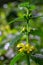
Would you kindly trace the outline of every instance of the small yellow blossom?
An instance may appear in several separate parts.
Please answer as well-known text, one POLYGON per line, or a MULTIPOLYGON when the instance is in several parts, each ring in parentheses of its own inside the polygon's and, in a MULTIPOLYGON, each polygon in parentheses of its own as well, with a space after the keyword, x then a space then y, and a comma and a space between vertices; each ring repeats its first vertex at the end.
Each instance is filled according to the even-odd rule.
POLYGON ((28 48, 30 47, 30 44, 27 44, 25 45, 27 49, 28 48))
POLYGON ((17 51, 22 52, 24 52, 22 51, 29 53, 35 49, 35 47, 29 44, 25 44, 21 43, 16 46, 20 49, 17 51))
POLYGON ((22 48, 17 51, 23 52, 25 48, 22 48))
POLYGON ((24 47, 24 44, 22 43, 17 45, 18 48, 23 47, 24 47))
POLYGON ((30 47, 30 44, 26 44, 25 47, 26 52, 30 47))

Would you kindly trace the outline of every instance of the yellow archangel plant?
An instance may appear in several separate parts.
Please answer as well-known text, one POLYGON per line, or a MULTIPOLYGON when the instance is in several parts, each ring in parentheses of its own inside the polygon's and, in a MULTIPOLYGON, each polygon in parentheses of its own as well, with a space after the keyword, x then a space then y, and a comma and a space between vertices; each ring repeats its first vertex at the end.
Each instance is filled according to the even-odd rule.
POLYGON ((35 47, 29 44, 19 43, 17 46, 17 47, 19 50, 17 51, 21 52, 25 52, 29 53, 33 51, 35 48, 35 47))

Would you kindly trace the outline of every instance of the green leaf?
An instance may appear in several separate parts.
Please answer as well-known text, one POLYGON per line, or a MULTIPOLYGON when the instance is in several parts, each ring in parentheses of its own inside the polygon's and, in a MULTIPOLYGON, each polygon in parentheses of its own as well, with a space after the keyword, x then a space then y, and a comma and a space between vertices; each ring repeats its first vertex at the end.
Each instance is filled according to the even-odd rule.
POLYGON ((15 36, 13 40, 12 38, 12 42, 11 40, 10 46, 13 46, 15 44, 22 38, 23 34, 24 33, 20 33, 20 34, 15 36))
POLYGON ((34 5, 30 5, 30 10, 32 10, 36 9, 36 6, 34 5))
POLYGON ((23 55, 24 57, 24 54, 22 53, 17 54, 12 60, 11 59, 10 65, 14 65, 16 62, 22 58, 23 55))
POLYGON ((28 7, 29 6, 29 2, 25 2, 19 5, 21 7, 28 7))
POLYGON ((36 6, 31 4, 28 3, 30 2, 26 2, 19 5, 21 7, 26 7, 31 9, 29 10, 33 10, 36 9, 36 6))
POLYGON ((40 65, 43 65, 43 55, 41 54, 36 54, 31 56, 32 60, 33 60, 40 65))
POLYGON ((11 21, 9 21, 11 22, 7 24, 10 24, 14 22, 22 21, 24 18, 25 17, 20 17, 15 19, 11 21))
POLYGON ((31 34, 41 36, 43 37, 43 31, 42 31, 39 29, 37 30, 30 31, 31 34))

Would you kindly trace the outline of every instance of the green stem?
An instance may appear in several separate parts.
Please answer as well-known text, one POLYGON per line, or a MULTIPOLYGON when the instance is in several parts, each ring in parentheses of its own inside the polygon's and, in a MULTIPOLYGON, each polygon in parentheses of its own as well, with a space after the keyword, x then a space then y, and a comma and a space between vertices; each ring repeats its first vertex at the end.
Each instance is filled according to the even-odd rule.
POLYGON ((30 65, 30 56, 29 58, 30 55, 26 53, 27 63, 27 65, 30 65))
MULTIPOLYGON (((28 28, 28 19, 27 22, 27 26, 26 37, 27 35, 26 40, 27 45, 29 43, 29 39, 28 35, 29 37, 28 33, 29 35, 28 28)), ((26 52, 27 64, 30 65, 30 60, 29 56, 31 56, 27 53, 26 52)))
MULTIPOLYGON (((28 18, 30 11, 27 11, 27 23, 26 28, 27 26, 26 37, 26 42, 28 45, 29 41, 29 34, 28 30, 29 24, 29 18, 31 17, 28 18)), ((26 53, 27 63, 29 65, 30 65, 30 56, 29 58, 30 54, 26 53)))
POLYGON ((28 40, 28 19, 27 21, 27 28, 26 37, 27 45, 29 41, 28 40))

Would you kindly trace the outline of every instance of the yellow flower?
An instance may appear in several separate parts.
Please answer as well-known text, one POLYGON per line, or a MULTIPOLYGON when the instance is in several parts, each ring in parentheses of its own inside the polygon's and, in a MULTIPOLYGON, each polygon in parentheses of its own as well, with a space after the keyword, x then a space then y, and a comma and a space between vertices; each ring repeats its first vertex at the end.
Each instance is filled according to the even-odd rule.
POLYGON ((25 45, 22 43, 21 43, 16 46, 20 49, 17 51, 23 52, 25 49, 25 45))
POLYGON ((25 47, 21 48, 17 51, 23 52, 25 49, 25 47))
POLYGON ((24 44, 23 43, 19 43, 17 46, 18 48, 23 47, 24 47, 24 44))
POLYGON ((26 51, 30 48, 30 44, 26 44, 25 47, 25 51, 26 51))
POLYGON ((34 50, 35 48, 35 47, 31 45, 27 50, 27 54, 28 53, 34 50))
POLYGON ((25 47, 28 48, 30 47, 30 44, 26 44, 25 47))
POLYGON ((29 44, 25 44, 21 43, 16 46, 20 49, 17 51, 24 52, 22 51, 29 53, 35 49, 35 47, 29 44))

